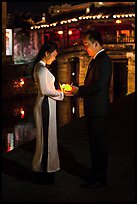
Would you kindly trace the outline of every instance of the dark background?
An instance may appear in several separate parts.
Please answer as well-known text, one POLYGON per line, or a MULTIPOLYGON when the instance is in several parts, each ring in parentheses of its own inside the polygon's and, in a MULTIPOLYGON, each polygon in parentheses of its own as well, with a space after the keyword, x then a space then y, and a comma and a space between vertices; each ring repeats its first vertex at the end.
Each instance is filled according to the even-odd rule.
POLYGON ((68 1, 52 1, 48 0, 51 2, 7 2, 7 13, 12 13, 10 14, 17 12, 29 12, 36 14, 42 14, 48 11, 48 8, 53 5, 61 5, 67 3, 73 5, 75 5, 85 3, 89 1, 80 1, 82 2, 78 1, 73 1, 75 2, 70 1, 66 2, 68 1))

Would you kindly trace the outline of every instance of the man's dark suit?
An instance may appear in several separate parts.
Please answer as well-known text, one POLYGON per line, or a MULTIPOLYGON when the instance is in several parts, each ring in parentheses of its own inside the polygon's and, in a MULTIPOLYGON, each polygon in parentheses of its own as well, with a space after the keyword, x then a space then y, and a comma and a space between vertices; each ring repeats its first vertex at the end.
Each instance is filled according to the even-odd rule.
POLYGON ((107 118, 109 117, 109 94, 110 84, 112 72, 112 64, 111 60, 105 51, 101 51, 90 63, 87 72, 83 86, 79 86, 79 95, 84 98, 84 106, 85 114, 87 117, 88 131, 90 147, 91 151, 92 165, 92 176, 93 176, 98 180, 102 182, 106 182, 107 178, 107 170, 108 152, 106 143, 105 138, 105 134, 107 122, 107 118))

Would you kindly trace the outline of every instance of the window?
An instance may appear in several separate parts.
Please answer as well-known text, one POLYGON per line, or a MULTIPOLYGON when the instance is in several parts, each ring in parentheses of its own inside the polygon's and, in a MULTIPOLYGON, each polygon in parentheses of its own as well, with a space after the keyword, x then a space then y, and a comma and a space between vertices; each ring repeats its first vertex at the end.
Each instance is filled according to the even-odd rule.
POLYGON ((6 29, 6 55, 12 55, 12 30, 10 29, 6 29))

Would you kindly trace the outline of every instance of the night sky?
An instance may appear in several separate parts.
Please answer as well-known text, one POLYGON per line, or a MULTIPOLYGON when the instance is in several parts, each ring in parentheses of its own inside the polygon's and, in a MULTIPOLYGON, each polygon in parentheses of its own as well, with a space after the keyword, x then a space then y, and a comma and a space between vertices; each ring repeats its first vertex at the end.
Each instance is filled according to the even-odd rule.
POLYGON ((55 1, 51 1, 49 0, 49 2, 7 2, 7 13, 24 12, 29 12, 33 14, 40 15, 46 12, 47 10, 48 12, 48 7, 54 5, 60 5, 66 3, 73 5, 79 4, 81 3, 85 3, 83 2, 76 1, 74 2, 69 1, 67 2, 55 1))

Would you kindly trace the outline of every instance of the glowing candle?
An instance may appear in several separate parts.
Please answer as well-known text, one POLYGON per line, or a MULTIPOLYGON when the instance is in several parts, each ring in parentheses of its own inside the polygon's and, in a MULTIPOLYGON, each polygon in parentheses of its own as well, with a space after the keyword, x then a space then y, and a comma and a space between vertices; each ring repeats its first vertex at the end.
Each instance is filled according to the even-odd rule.
POLYGON ((60 87, 62 91, 72 91, 72 86, 69 84, 63 84, 61 85, 60 83, 60 87))

